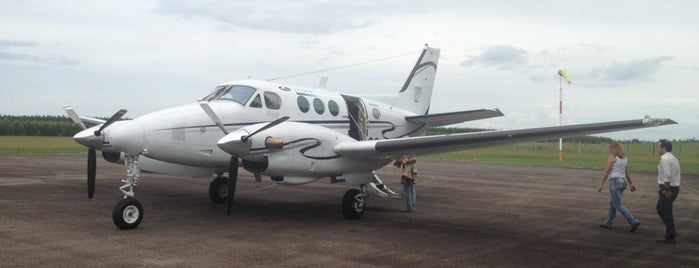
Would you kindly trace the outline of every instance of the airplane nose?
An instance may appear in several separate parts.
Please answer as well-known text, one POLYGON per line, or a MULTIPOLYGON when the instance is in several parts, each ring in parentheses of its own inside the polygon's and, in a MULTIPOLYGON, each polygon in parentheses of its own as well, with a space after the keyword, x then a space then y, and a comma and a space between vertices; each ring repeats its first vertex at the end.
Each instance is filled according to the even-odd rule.
POLYGON ((114 148, 129 155, 137 155, 143 152, 144 148, 144 129, 141 123, 137 120, 129 120, 117 126, 114 126, 109 132, 109 142, 114 148))
POLYGON ((97 127, 92 127, 94 128, 89 128, 81 131, 77 133, 77 134, 73 136, 74 141, 80 144, 89 148, 99 149, 103 147, 104 135, 99 136, 95 136, 94 133, 97 127))

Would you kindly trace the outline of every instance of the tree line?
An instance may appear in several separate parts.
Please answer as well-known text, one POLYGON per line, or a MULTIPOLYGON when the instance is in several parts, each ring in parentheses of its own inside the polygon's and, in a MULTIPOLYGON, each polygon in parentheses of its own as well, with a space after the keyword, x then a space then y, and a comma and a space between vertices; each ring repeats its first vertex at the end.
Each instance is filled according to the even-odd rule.
POLYGON ((72 120, 64 116, 18 116, 0 115, 0 135, 9 136, 72 136, 81 130, 72 120))

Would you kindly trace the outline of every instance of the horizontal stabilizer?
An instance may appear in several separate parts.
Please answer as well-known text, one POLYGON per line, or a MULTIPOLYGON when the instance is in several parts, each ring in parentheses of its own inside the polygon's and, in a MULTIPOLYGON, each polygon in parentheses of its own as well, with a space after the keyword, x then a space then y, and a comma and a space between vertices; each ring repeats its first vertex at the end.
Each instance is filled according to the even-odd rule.
POLYGON ((481 109, 477 110, 432 114, 416 116, 406 116, 406 121, 413 123, 423 123, 430 127, 436 127, 460 123, 464 122, 496 117, 505 116, 499 109, 490 110, 492 109, 481 109))

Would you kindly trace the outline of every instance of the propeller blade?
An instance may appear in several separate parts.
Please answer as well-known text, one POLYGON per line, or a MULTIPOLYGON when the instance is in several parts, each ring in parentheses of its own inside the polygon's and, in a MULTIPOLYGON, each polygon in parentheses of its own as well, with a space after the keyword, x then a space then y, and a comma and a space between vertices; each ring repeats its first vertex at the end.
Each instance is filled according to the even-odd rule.
POLYGON ((212 109, 207 101, 199 100, 198 102, 200 106, 206 113, 215 124, 222 130, 225 135, 229 134, 229 133, 225 128, 221 120, 220 119, 212 109))
POLYGON ((91 199, 94 197, 95 182, 96 172, 96 155, 95 148, 89 148, 88 155, 87 179, 88 191, 88 198, 91 199))
POLYGON ((86 129, 86 127, 78 115, 73 109, 70 105, 65 105, 64 108, 64 110, 68 115, 74 123, 81 127, 82 130, 86 129))
POLYGON ((232 156, 230 161, 228 179, 228 193, 226 203, 226 213, 227 217, 230 214, 234 200, 235 191, 236 187, 237 180, 238 166, 238 157, 232 156))
POLYGON ((111 117, 96 131, 94 132, 95 136, 100 136, 103 130, 110 125, 122 117, 127 111, 126 109, 121 109, 118 111, 111 117))
POLYGON ((242 142, 246 142, 250 139, 249 138, 258 133, 265 130, 275 126, 289 119, 289 116, 284 116, 282 117, 277 119, 273 121, 259 129, 252 133, 246 136, 243 136, 241 139, 242 142))

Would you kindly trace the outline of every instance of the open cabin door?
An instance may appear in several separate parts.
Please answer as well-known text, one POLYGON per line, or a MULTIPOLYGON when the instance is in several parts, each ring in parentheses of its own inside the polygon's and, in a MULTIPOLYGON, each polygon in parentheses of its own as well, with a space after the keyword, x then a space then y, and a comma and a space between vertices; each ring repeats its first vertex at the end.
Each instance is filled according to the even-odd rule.
POLYGON ((367 115, 365 106, 363 102, 360 98, 345 95, 341 95, 344 99, 347 105, 349 124, 349 128, 348 135, 353 138, 359 141, 366 140, 368 131, 367 124, 367 115))

